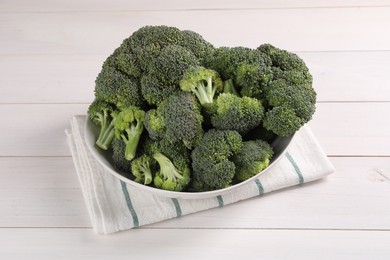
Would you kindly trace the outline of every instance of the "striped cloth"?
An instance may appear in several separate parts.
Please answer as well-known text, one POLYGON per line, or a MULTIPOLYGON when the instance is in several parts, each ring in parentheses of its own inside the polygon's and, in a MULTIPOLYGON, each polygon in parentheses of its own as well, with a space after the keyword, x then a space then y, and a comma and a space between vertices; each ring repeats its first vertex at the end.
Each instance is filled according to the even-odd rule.
POLYGON ((206 199, 183 199, 160 197, 138 189, 125 183, 106 171, 94 158, 87 148, 84 137, 85 116, 74 116, 71 120, 71 129, 66 130, 69 145, 93 228, 96 233, 107 234, 122 230, 129 229, 213 208, 220 207, 276 190, 316 180, 324 177, 334 171, 333 167, 330 163, 308 127, 303 127, 295 136, 293 141, 284 157, 274 167, 254 181, 247 184, 229 193, 206 199))

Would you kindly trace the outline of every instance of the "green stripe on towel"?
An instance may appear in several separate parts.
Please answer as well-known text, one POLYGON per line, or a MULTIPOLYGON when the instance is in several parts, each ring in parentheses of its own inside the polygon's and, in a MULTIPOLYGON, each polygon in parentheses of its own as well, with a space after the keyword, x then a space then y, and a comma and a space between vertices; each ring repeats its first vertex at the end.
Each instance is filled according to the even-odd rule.
POLYGON ((299 184, 303 184, 304 183, 304 179, 302 174, 298 166, 290 154, 287 151, 286 156, 287 158, 293 166, 299 178, 299 184))
POLYGON ((134 226, 134 227, 138 227, 139 225, 138 217, 133 207, 128 190, 126 185, 127 184, 122 181, 120 181, 121 183, 122 189, 127 205, 128 208, 131 214, 133 220, 134 226))
POLYGON ((220 195, 219 195, 216 197, 218 202, 218 206, 220 207, 224 206, 224 204, 223 197, 220 195))
POLYGON ((260 179, 256 179, 255 182, 257 186, 259 191, 259 195, 262 195, 264 193, 264 189, 260 181, 258 180, 260 179))
POLYGON ((177 199, 175 198, 171 198, 172 201, 175 207, 177 217, 180 217, 182 215, 182 211, 179 203, 177 199))

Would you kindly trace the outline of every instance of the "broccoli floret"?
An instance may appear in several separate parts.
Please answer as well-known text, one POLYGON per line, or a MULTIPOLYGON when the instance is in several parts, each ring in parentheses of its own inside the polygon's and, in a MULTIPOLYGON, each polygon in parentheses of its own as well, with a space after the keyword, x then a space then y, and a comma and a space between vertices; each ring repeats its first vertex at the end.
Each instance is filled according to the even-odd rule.
POLYGON ((272 74, 272 70, 270 66, 267 66, 263 60, 259 62, 255 63, 242 63, 238 66, 237 71, 237 75, 236 82, 241 88, 240 94, 243 96, 254 97, 260 99, 264 98, 262 94, 264 91, 264 89, 271 80, 273 75, 272 74))
POLYGON ((126 146, 125 142, 121 139, 118 139, 114 138, 112 142, 112 148, 113 152, 112 154, 113 166, 118 170, 127 173, 131 173, 131 162, 126 159, 125 156, 125 150, 126 146))
POLYGON ((293 110, 296 115, 301 118, 304 122, 308 122, 311 118, 315 110, 316 94, 313 89, 309 84, 304 84, 296 85, 290 84, 283 79, 279 79, 271 83, 266 93, 266 97, 270 106, 274 107, 279 106, 284 106, 289 108, 293 110))
POLYGON ((205 133, 200 144, 192 152, 191 156, 192 160, 193 178, 192 186, 197 191, 204 191, 225 188, 231 185, 235 172, 235 166, 231 159, 242 147, 243 143, 240 134, 236 131, 212 129, 205 133))
POLYGON ((165 123, 165 119, 163 113, 163 106, 161 105, 156 109, 152 109, 147 112, 145 118, 144 125, 149 134, 149 137, 154 140, 158 140, 163 138, 165 136, 166 130, 165 123))
POLYGON ((300 128, 305 122, 299 117, 296 114, 291 108, 283 106, 277 106, 266 112, 265 117, 263 122, 263 126, 268 130, 272 131, 279 136, 288 136, 299 130, 300 128))
POLYGON ((181 81, 180 82, 180 86, 183 91, 190 92, 194 93, 203 107, 210 106, 213 102, 214 95, 218 92, 221 92, 223 88, 223 83, 219 76, 219 75, 216 71, 205 68, 200 66, 190 67, 185 73, 181 81))
POLYGON ((201 65, 205 66, 207 65, 207 61, 212 56, 215 49, 214 46, 205 40, 203 38, 201 35, 193 31, 187 30, 183 30, 182 33, 184 40, 183 44, 180 45, 192 51, 192 53, 196 56, 199 61, 201 65))
POLYGON ((159 165, 159 169, 156 174, 154 178, 154 185, 158 188, 166 190, 175 191, 182 191, 188 184, 190 180, 190 167, 185 167, 179 168, 175 166, 171 160, 162 153, 157 153, 152 157, 157 161, 159 165))
POLYGON ((295 54, 275 47, 270 44, 264 44, 260 46, 257 49, 268 56, 272 62, 272 66, 280 69, 283 71, 297 71, 303 73, 308 82, 312 83, 312 77, 306 65, 302 59, 295 54))
POLYGON ((153 171, 155 162, 154 159, 149 156, 145 154, 144 154, 139 157, 134 159, 131 163, 131 171, 135 178, 134 181, 147 185, 151 184, 153 180, 153 171))
POLYGON ((272 157, 273 153, 272 147, 266 142, 262 140, 253 140, 249 141, 243 142, 243 147, 239 152, 235 154, 233 158, 233 162, 235 163, 236 169, 235 179, 239 182, 246 180, 254 176, 266 168, 269 164, 272 157))
POLYGON ((232 79, 237 79, 238 66, 242 64, 258 64, 267 63, 265 55, 260 52, 260 51, 244 47, 235 47, 231 48, 227 47, 221 47, 217 48, 213 54, 213 56, 208 65, 208 67, 217 71, 221 76, 223 80, 232 79))
POLYGON ((114 127, 117 112, 112 104, 105 101, 99 99, 95 99, 91 104, 88 109, 88 116, 96 125, 100 127, 99 135, 96 141, 96 145, 102 149, 107 150, 111 143, 113 139, 115 134, 114 127))
POLYGON ((178 86, 181 79, 186 70, 190 67, 198 65, 198 61, 194 55, 189 50, 177 45, 170 45, 161 50, 160 55, 151 61, 149 69, 141 79, 141 90, 144 97, 149 104, 157 105, 175 92, 181 90, 178 86))
POLYGON ((299 58, 296 54, 283 50, 277 48, 269 44, 262 44, 258 50, 269 56, 272 62, 272 67, 273 79, 265 88, 264 95, 270 109, 266 112, 263 125, 266 129, 271 131, 280 136, 287 136, 292 134, 298 130, 303 125, 311 119, 315 111, 316 94, 312 86, 312 77, 308 69, 303 60, 299 58))
POLYGON ((163 26, 144 26, 136 31, 128 38, 124 40, 123 44, 123 48, 129 49, 136 57, 140 66, 143 71, 147 70, 148 67, 153 59, 160 54, 161 50, 165 47, 169 45, 180 45, 183 43, 184 39, 181 31, 175 27, 163 26))
POLYGON ((117 70, 113 67, 104 65, 96 80, 95 84, 95 96, 99 99, 115 104, 119 108, 124 108, 130 105, 137 106, 142 106, 144 102, 141 92, 140 84, 137 79, 128 76, 117 70))
POLYGON ((153 105, 158 105, 171 95, 179 90, 178 86, 173 84, 169 84, 167 85, 161 82, 156 76, 151 73, 145 73, 141 78, 141 91, 143 96, 148 103, 148 104, 153 105))
POLYGON ((198 144, 202 138, 203 132, 202 126, 203 118, 200 105, 196 101, 195 97, 188 93, 181 92, 171 96, 167 99, 165 104, 160 109, 160 106, 157 110, 161 109, 164 118, 166 131, 165 136, 166 139, 172 142, 182 142, 189 150, 198 144))
POLYGON ((237 97, 236 95, 225 93, 219 95, 215 103, 215 105, 217 108, 211 118, 212 125, 216 128, 223 130, 235 130, 241 134, 245 134, 250 130, 254 128, 261 123, 264 115, 264 109, 260 101, 254 98, 246 97, 237 97))
POLYGON ((131 160, 135 157, 137 149, 138 144, 144 128, 143 124, 145 116, 145 112, 137 107, 131 106, 119 112, 116 118, 115 123, 115 137, 123 139, 126 145, 125 152, 125 157, 127 160, 131 160))
POLYGON ((143 149, 145 154, 152 156, 158 163, 158 169, 153 180, 155 187, 162 189, 176 191, 180 191, 185 189, 190 181, 191 170, 190 165, 190 151, 180 142, 174 143, 168 140, 164 139, 157 141, 153 141, 149 139, 144 143, 143 149))

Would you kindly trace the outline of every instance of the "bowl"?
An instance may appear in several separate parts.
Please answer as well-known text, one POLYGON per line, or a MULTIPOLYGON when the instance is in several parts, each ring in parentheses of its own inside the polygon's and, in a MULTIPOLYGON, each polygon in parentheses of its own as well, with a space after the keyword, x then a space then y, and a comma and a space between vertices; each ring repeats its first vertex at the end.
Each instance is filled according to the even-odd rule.
POLYGON ((98 137, 99 129, 90 119, 87 119, 85 126, 85 139, 88 149, 96 160, 111 174, 128 184, 138 189, 149 192, 155 195, 172 198, 189 199, 204 199, 214 197, 235 191, 248 183, 253 181, 261 175, 272 169, 283 156, 287 150, 288 146, 290 145, 294 135, 286 137, 277 137, 271 144, 274 150, 274 155, 268 167, 256 175, 249 179, 226 188, 217 190, 202 192, 180 192, 164 190, 140 184, 124 176, 124 174, 116 170, 111 163, 111 151, 104 151, 96 147, 95 143, 98 137))

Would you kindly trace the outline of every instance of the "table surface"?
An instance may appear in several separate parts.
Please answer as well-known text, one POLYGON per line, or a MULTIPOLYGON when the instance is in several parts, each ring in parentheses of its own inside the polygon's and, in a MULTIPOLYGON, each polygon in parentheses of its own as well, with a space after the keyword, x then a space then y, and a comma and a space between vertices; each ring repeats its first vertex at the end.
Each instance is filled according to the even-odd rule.
POLYGON ((308 1, 234 0, 162 1, 95 1, 1 0, 0 5, 0 116, 1 120, 0 159, 0 259, 128 259, 133 256, 139 259, 187 257, 186 258, 235 259, 239 256, 288 259, 389 259, 390 255, 390 99, 390 1, 382 0, 308 1), (318 94, 318 105, 314 118, 309 124, 337 171, 324 180, 274 193, 239 203, 128 231, 106 236, 93 234, 64 133, 73 114, 84 114, 93 97, 94 80, 104 60, 123 40, 142 25, 164 24, 197 31, 216 46, 243 46, 254 47, 266 42, 297 53, 305 60, 314 77, 314 86, 318 94))

